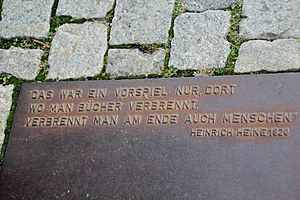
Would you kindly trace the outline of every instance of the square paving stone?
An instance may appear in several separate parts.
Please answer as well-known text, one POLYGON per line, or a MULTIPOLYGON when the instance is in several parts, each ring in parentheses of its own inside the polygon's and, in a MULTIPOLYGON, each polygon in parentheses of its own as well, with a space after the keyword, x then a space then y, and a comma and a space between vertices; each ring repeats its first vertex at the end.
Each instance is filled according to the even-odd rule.
POLYGON ((185 10, 192 11, 204 11, 209 10, 224 9, 229 7, 234 3, 238 1, 239 0, 182 0, 182 4, 185 10))
POLYGON ((111 49, 108 53, 108 67, 105 71, 114 77, 119 76, 141 75, 154 74, 159 74, 163 71, 164 63, 166 52, 163 48, 156 51, 151 54, 147 54, 142 52, 137 49, 111 49))
POLYGON ((33 79, 38 75, 40 68, 42 54, 42 50, 38 49, 28 49, 16 48, 12 48, 7 50, 1 49, 0 50, 0 73, 4 72, 7 73, 11 74, 19 78, 32 80, 33 79))
POLYGON ((48 32, 50 28, 50 24, 51 10, 54 0, 4 0, 3 3, 2 17, 2 21, 0 21, 0 37, 7 39, 16 38, 32 37, 39 39, 44 39, 48 37, 48 32))
POLYGON ((296 70, 300 69, 300 42, 294 39, 283 39, 279 40, 276 40, 272 42, 260 40, 250 41, 243 44, 241 46, 238 59, 236 64, 235 71, 237 73, 242 73, 260 71, 264 70, 269 71, 275 71, 296 70))
POLYGON ((149 1, 133 0, 117 0, 114 19, 113 18, 110 42, 111 45, 126 44, 142 44, 165 43, 168 41, 168 32, 170 28, 173 9, 175 0, 153 0, 149 1))
POLYGON ((111 10, 113 6, 114 0, 59 0, 59 2, 56 15, 58 16, 67 15, 71 16, 75 18, 104 18, 109 10, 111 10))
POLYGON ((0 150, 2 149, 2 145, 4 141, 4 137, 5 137, 4 133, 7 123, 7 118, 8 118, 12 102, 12 97, 14 86, 12 85, 4 86, 0 85, 0 150))
POLYGON ((99 22, 87 22, 83 24, 65 24, 58 28, 57 32, 53 40, 50 52, 49 59, 49 65, 50 67, 48 77, 53 79, 57 78, 62 79, 84 77, 88 77, 97 75, 103 67, 104 55, 106 51, 107 47, 107 27, 103 24, 99 22))
POLYGON ((248 39, 275 39, 279 37, 284 38, 300 38, 300 0, 246 0, 244 2, 242 16, 243 14, 243 18, 240 25, 240 35, 248 39))
POLYGON ((203 13, 186 13, 179 16, 175 19, 174 33, 174 37, 172 44, 170 63, 170 67, 184 70, 187 69, 214 68, 218 68, 225 67, 226 61, 230 51, 230 43, 225 39, 230 26, 229 22, 230 20, 230 12, 226 11, 207 11, 203 13))

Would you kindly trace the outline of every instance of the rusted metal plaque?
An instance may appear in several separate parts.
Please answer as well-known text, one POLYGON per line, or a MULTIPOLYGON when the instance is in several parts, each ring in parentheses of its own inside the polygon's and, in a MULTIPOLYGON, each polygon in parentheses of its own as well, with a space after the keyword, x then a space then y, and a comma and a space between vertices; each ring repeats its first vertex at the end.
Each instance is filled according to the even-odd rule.
POLYGON ((221 200, 260 199, 264 200, 283 199, 295 200, 300 198, 300 125, 299 121, 300 103, 300 73, 286 74, 197 78, 139 80, 44 83, 32 84, 23 84, 0 180, 0 199, 151 199, 187 199, 194 200, 202 199, 221 200))

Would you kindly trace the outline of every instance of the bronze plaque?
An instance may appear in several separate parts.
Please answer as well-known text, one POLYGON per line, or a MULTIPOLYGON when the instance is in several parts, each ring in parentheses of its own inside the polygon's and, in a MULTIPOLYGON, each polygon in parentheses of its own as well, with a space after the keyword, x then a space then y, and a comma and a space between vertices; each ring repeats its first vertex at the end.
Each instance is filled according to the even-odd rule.
POLYGON ((149 199, 196 200, 200 199, 219 200, 247 200, 260 199, 264 200, 283 199, 293 200, 300 199, 300 73, 282 74, 196 78, 72 82, 23 84, 0 180, 0 199, 149 199))

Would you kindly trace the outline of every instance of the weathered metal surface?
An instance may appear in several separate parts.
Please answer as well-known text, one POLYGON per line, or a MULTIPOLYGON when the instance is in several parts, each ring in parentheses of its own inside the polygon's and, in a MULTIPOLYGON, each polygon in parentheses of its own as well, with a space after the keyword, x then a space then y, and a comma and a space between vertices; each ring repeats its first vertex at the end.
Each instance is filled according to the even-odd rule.
POLYGON ((107 81, 23 84, 0 180, 0 199, 180 199, 231 199, 284 199, 295 200, 300 198, 300 125, 299 120, 300 104, 300 73, 288 74, 172 79, 107 81), (184 93, 182 86, 191 86, 184 93), (120 96, 115 95, 122 91, 120 96), (214 92, 209 92, 212 87, 214 92))

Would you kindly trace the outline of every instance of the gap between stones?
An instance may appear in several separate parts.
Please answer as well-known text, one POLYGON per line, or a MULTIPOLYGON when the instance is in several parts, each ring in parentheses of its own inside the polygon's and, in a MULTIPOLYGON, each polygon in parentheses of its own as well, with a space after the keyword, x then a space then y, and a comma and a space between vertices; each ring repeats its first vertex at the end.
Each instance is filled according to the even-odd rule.
POLYGON ((0 0, 0 22, 2 19, 2 11, 3 1, 5 0, 0 0))
POLYGON ((108 12, 105 18, 105 20, 107 24, 107 48, 105 53, 104 56, 103 66, 101 71, 99 75, 96 75, 94 80, 109 80, 110 78, 106 73, 105 74, 108 63, 108 52, 110 47, 109 46, 110 36, 112 24, 112 21, 115 14, 116 2, 118 0, 114 0, 112 9, 108 12))
POLYGON ((228 56, 226 63, 225 68, 214 69, 214 73, 216 75, 232 75, 234 74, 234 70, 235 64, 237 60, 240 47, 242 43, 246 41, 246 40, 240 37, 239 34, 239 25, 241 21, 242 16, 242 12, 243 0, 239 0, 237 3, 233 4, 231 8, 230 7, 231 15, 230 24, 230 28, 227 34, 227 41, 230 43, 231 47, 231 51, 229 55, 228 56))
POLYGON ((54 17, 55 17, 58 5, 59 1, 60 0, 54 0, 54 2, 52 6, 51 18, 54 17))
POLYGON ((171 25, 169 31, 169 36, 166 48, 167 53, 166 54, 164 64, 164 69, 161 75, 163 76, 161 77, 173 77, 177 75, 178 74, 180 70, 174 69, 169 68, 169 64, 171 53, 171 44, 174 37, 174 26, 176 17, 183 13, 183 11, 181 3, 182 0, 175 0, 175 4, 173 10, 172 18, 171 21, 171 25))

